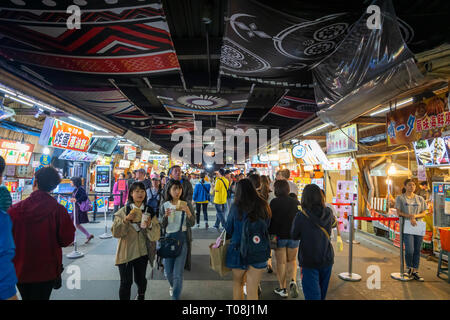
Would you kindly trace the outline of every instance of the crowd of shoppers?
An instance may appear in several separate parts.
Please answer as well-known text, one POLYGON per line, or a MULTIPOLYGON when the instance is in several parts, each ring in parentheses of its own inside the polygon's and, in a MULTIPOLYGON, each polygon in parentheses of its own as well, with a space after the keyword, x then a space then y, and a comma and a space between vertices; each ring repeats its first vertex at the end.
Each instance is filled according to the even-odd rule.
MULTIPOLYGON (((224 228, 230 241, 226 254, 225 265, 233 271, 233 299, 259 299, 262 289, 260 283, 264 270, 274 271, 271 264, 272 248, 278 285, 274 293, 283 298, 300 296, 297 281, 297 262, 300 269, 302 290, 306 300, 324 300, 326 296, 334 262, 334 254, 331 238, 332 229, 338 227, 333 206, 325 202, 325 193, 316 185, 308 185, 304 188, 300 202, 297 198, 296 186, 289 180, 289 169, 277 172, 275 181, 271 182, 269 177, 255 173, 234 175, 228 170, 220 169, 211 184, 205 172, 200 174, 199 180, 195 180, 189 175, 183 175, 180 166, 173 166, 166 177, 164 173, 149 175, 143 170, 138 170, 127 175, 120 174, 113 187, 114 203, 114 222, 111 229, 113 236, 119 239, 115 262, 119 271, 120 280, 119 299, 129 301, 133 280, 138 288, 137 300, 144 300, 147 287, 146 271, 149 260, 151 265, 157 254, 157 242, 161 236, 181 239, 181 251, 176 257, 164 258, 162 263, 172 299, 179 300, 182 294, 184 270, 191 270, 192 228, 200 228, 201 214, 208 229, 208 204, 212 200, 216 209, 216 229, 224 228), (119 192, 119 180, 125 180, 125 191, 119 192)), ((59 173, 52 167, 44 167, 36 172, 33 183, 33 191, 28 198, 11 206, 11 196, 5 187, 0 187, 0 299, 17 299, 16 286, 23 300, 48 300, 61 277, 62 267, 62 249, 73 243, 76 228, 85 234, 87 243, 94 237, 81 225, 89 222, 87 211, 88 196, 80 178, 74 176, 71 181, 74 188, 71 199, 75 204, 74 213, 70 213, 49 194, 57 187, 61 180, 59 173)), ((429 213, 425 197, 429 197, 427 186, 421 188, 422 196, 414 194, 416 184, 409 179, 404 182, 403 194, 396 199, 396 212, 414 226, 429 213)), ((419 281, 424 281, 418 271, 423 237, 404 233, 407 271, 406 276, 419 281)), ((0 157, 0 185, 5 165, 4 159, 0 157)))

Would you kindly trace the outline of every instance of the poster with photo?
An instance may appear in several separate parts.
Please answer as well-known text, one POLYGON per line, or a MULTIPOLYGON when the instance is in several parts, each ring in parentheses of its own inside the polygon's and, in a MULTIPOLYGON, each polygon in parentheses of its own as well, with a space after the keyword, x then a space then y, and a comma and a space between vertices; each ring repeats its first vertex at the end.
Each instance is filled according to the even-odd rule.
MULTIPOLYGON (((357 181, 352 181, 338 180, 337 183, 337 191, 334 203, 357 203, 357 181)), ((338 218, 339 230, 342 232, 349 232, 349 228, 348 217, 352 209, 352 205, 335 205, 336 210, 338 215, 337 220, 338 218)))

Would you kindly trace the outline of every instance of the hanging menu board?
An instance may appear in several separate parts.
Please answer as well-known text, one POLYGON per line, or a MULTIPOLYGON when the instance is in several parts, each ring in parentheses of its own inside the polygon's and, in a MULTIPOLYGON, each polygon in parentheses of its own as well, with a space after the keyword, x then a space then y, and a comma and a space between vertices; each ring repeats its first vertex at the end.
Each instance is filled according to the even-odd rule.
POLYGON ((0 139, 0 155, 4 158, 6 165, 23 165, 27 166, 30 162, 32 153, 34 149, 34 145, 32 144, 22 143, 17 141, 13 141, 0 139))

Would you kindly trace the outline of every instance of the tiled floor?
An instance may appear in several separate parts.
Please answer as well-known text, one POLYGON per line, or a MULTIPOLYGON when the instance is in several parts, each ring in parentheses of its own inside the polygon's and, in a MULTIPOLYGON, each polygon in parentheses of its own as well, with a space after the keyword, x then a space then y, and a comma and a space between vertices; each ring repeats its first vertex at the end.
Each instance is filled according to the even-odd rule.
MULTIPOLYGON (((389 276, 393 272, 398 272, 399 266, 399 256, 398 249, 367 236, 358 233, 357 238, 361 243, 353 246, 353 272, 362 276, 362 280, 358 282, 347 282, 340 279, 337 274, 347 271, 348 261, 348 244, 344 241, 344 251, 336 254, 334 265, 327 298, 332 300, 347 299, 393 300, 401 299, 450 300, 450 284, 443 280, 436 277, 437 263, 421 259, 421 273, 427 282, 421 283, 414 281, 405 283, 394 280, 389 276), (380 289, 369 289, 367 282, 371 274, 367 273, 367 268, 372 265, 380 266, 380 289)), ((117 300, 119 287, 119 272, 114 263, 117 240, 113 238, 103 240, 98 237, 105 232, 105 221, 100 218, 100 223, 83 225, 96 236, 89 244, 84 245, 85 237, 82 233, 78 232, 78 250, 84 253, 84 257, 75 260, 64 257, 63 288, 53 291, 51 299, 60 300, 96 300, 117 300), (81 273, 81 284, 80 288, 69 289, 73 274, 67 274, 70 270, 69 265, 78 266, 81 273)), ((203 226, 199 229, 193 229, 192 271, 185 271, 183 290, 181 297, 184 300, 232 300, 232 288, 231 273, 223 278, 209 268, 209 250, 208 245, 213 242, 219 234, 215 229, 211 228, 204 230, 203 226)), ((152 270, 148 267, 147 271, 148 287, 145 299, 160 300, 170 299, 168 288, 168 284, 160 270, 152 270)), ((276 273, 264 273, 262 281, 262 300, 282 300, 273 291, 278 285, 276 273)), ((215 222, 215 210, 210 205, 209 210, 210 227, 215 222)), ((64 255, 73 251, 73 247, 63 249, 64 255)), ((300 295, 299 300, 304 299, 299 281, 300 295)), ((133 284, 132 297, 136 295, 136 288, 133 284)), ((109 230, 112 223, 109 217, 107 222, 109 230)))

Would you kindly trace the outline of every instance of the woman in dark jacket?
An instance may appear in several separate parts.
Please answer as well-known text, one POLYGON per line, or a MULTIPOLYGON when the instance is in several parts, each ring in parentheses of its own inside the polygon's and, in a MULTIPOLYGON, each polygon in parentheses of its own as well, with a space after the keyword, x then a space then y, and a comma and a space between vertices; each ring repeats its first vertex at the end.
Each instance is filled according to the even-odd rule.
MULTIPOLYGON (((268 227, 271 216, 270 208, 265 200, 260 197, 253 185, 248 179, 242 179, 237 184, 235 201, 232 206, 225 227, 228 236, 232 237, 226 255, 226 266, 232 270, 233 276, 233 300, 243 300, 244 296, 244 292, 243 288, 246 280, 247 286, 247 300, 258 300, 258 290, 262 275, 267 266, 267 260, 269 256, 265 258, 261 256, 261 261, 256 261, 256 263, 248 263, 247 258, 242 256, 240 251, 242 231, 245 219, 252 221, 263 220, 268 227)), ((263 238, 259 243, 263 244, 263 238)), ((267 235, 267 245, 269 240, 267 235)))
POLYGON ((325 300, 334 260, 334 252, 330 239, 331 229, 337 225, 336 220, 331 210, 325 206, 325 201, 320 188, 317 185, 311 184, 304 188, 301 201, 302 210, 298 212, 294 220, 290 238, 300 240, 298 258, 302 276, 302 287, 304 294, 306 300, 325 300))
POLYGON ((275 252, 277 267, 277 275, 280 286, 273 291, 282 297, 288 297, 287 286, 287 280, 289 282, 291 297, 298 298, 298 286, 296 280, 297 271, 296 260, 299 244, 299 240, 293 240, 290 233, 294 219, 298 210, 298 201, 289 196, 290 187, 286 180, 278 180, 274 182, 275 196, 277 197, 270 202, 270 206, 272 213, 272 217, 269 230, 269 234, 277 236, 277 246, 275 252))
MULTIPOLYGON (((81 178, 77 177, 73 177, 71 180, 71 185, 75 188, 73 192, 71 201, 76 203, 74 209, 76 213, 76 225, 77 229, 84 233, 86 235, 87 239, 85 243, 86 244, 95 237, 90 233, 80 224, 89 223, 88 214, 87 216, 87 211, 82 211, 80 208, 80 204, 87 200, 88 200, 88 196, 85 190, 82 186, 82 182, 81 178)), ((73 218, 73 213, 70 213, 72 220, 73 218)))

